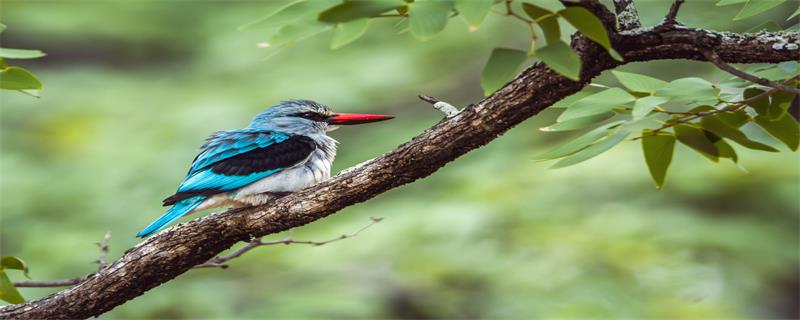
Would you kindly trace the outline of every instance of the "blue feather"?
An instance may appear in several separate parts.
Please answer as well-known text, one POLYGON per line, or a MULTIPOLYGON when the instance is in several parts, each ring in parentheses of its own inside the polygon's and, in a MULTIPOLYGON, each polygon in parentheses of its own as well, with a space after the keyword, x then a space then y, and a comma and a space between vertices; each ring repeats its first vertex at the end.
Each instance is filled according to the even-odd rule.
POLYGON ((204 196, 197 196, 185 199, 177 203, 159 218, 137 234, 137 237, 143 238, 152 234, 188 213, 208 198, 204 196))
POLYGON ((260 172, 255 172, 248 175, 238 176, 232 176, 216 173, 208 169, 200 171, 187 178, 178 189, 178 192, 185 192, 193 190, 205 190, 209 189, 218 190, 233 190, 242 187, 266 177, 283 169, 281 168, 277 169, 260 172))
POLYGON ((257 148, 263 148, 273 144, 282 142, 290 137, 284 133, 273 131, 266 131, 254 129, 240 129, 235 130, 216 132, 202 147, 203 151, 194 162, 187 176, 190 176, 216 162, 244 153, 251 151, 257 148))

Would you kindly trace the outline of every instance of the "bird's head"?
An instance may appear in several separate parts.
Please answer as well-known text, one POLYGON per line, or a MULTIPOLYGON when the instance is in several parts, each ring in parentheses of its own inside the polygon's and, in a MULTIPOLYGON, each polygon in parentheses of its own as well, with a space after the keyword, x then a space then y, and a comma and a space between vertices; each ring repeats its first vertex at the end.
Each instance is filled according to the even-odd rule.
POLYGON ((319 134, 336 129, 341 125, 350 125, 367 123, 392 119, 392 116, 368 114, 356 114, 334 113, 326 106, 316 102, 308 100, 289 100, 269 108, 253 118, 250 127, 255 128, 280 131, 285 133, 306 135, 319 134))

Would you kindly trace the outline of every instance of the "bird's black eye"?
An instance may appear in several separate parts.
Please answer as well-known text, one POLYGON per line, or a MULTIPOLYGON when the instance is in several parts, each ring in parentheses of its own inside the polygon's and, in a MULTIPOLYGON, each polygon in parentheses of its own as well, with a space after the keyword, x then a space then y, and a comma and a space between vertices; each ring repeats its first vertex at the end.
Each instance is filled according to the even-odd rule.
POLYGON ((294 114, 293 116, 304 118, 309 120, 321 122, 321 121, 325 121, 327 118, 327 116, 314 112, 302 112, 300 113, 294 114))

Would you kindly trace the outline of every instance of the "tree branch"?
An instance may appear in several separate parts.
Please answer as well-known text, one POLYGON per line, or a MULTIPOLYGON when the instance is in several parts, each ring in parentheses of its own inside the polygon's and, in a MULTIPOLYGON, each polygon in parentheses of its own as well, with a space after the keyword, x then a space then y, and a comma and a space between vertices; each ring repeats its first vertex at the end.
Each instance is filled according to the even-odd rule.
POLYGON ((675 0, 671 6, 666 16, 665 15, 664 23, 670 25, 676 24, 677 23, 676 18, 681 6, 683 5, 684 1, 685 0, 675 0))
POLYGON ((617 18, 617 22, 619 26, 619 30, 631 30, 640 28, 641 26, 640 18, 636 8, 632 0, 615 0, 613 1, 617 18))
POLYGON ((715 52, 708 50, 703 50, 703 53, 706 58, 720 69, 745 80, 768 87, 798 94, 800 94, 800 89, 792 87, 779 83, 774 82, 767 79, 758 77, 737 69, 725 62, 721 60, 719 56, 715 52))
MULTIPOLYGON (((128 250, 124 255, 74 287, 35 301, 0 308, 0 319, 31 319, 84 318, 102 314, 185 272, 196 265, 204 263, 238 242, 295 228, 330 215, 344 208, 370 199, 388 190, 428 176, 451 161, 492 141, 516 125, 540 112, 557 101, 581 89, 602 72, 623 64, 610 58, 604 48, 581 36, 574 37, 572 45, 581 56, 582 72, 579 82, 562 77, 538 62, 492 95, 466 108, 453 117, 447 118, 395 149, 362 165, 312 187, 302 190, 263 206, 228 210, 174 226, 128 250)), ((795 32, 781 33, 739 34, 722 33, 673 25, 663 25, 652 29, 619 32, 609 29, 613 46, 628 62, 667 59, 706 60, 701 50, 710 49, 717 53, 722 60, 729 63, 773 63, 796 60, 798 51, 787 45, 800 46, 800 34, 795 32)), ((613 22, 613 15, 595 0, 585 0, 579 4, 594 12, 605 23, 613 22)))
POLYGON ((99 265, 99 268, 105 267, 107 264, 107 257, 109 252, 109 248, 108 244, 110 240, 112 232, 108 231, 100 242, 97 242, 96 244, 100 250, 100 255, 95 262, 99 265))

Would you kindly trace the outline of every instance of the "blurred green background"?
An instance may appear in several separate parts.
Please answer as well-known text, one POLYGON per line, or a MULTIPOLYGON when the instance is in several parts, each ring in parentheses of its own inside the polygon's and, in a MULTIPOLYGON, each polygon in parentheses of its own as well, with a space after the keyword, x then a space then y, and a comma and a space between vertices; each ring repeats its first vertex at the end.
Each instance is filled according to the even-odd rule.
MULTIPOLYGON (((556 171, 529 159, 572 135, 539 132, 558 112, 551 109, 421 181, 391 191, 293 232, 296 240, 324 240, 362 228, 372 216, 386 219, 356 237, 317 248, 300 245, 263 247, 231 262, 231 268, 191 271, 102 316, 106 318, 710 318, 793 318, 798 316, 800 159, 797 153, 766 154, 736 148, 747 174, 726 160, 716 165, 681 145, 663 191, 654 189, 637 142, 627 142, 588 162, 556 171)), ((2 254, 19 256, 29 263, 34 280, 74 277, 94 271, 98 252, 95 243, 111 230, 111 259, 138 242, 133 234, 162 213, 161 199, 173 192, 205 137, 215 131, 241 127, 266 107, 288 98, 315 99, 343 112, 377 112, 397 115, 394 121, 342 129, 331 134, 341 142, 335 172, 390 150, 440 120, 443 115, 414 96, 427 93, 462 107, 483 97, 478 77, 491 49, 500 45, 526 49, 526 26, 493 14, 478 31, 470 33, 462 20, 452 21, 443 34, 428 42, 415 41, 409 34, 395 35, 391 21, 372 21, 368 35, 343 49, 329 51, 330 32, 305 40, 274 54, 274 48, 257 48, 271 30, 236 30, 282 5, 278 2, 135 1, 0 1, 0 20, 9 26, 1 39, 5 47, 41 49, 49 54, 42 59, 12 61, 36 73, 46 85, 40 99, 2 90, 0 97, 2 254)), ((688 25, 741 32, 768 20, 784 21, 798 3, 789 3, 756 18, 732 23, 738 6, 714 7, 714 1, 690 1, 678 17, 688 25)), ((729 77, 707 64, 682 60, 629 64, 620 69, 668 79, 690 76, 719 80, 729 77)), ((644 24, 659 23, 670 1, 639 1, 644 24)), ((20 289, 27 300, 42 297, 57 289, 20 289)), ((616 85, 606 73, 596 82, 616 85)), ((779 146, 763 134, 755 138, 779 146)), ((21 274, 11 271, 13 280, 24 280, 21 274)))

